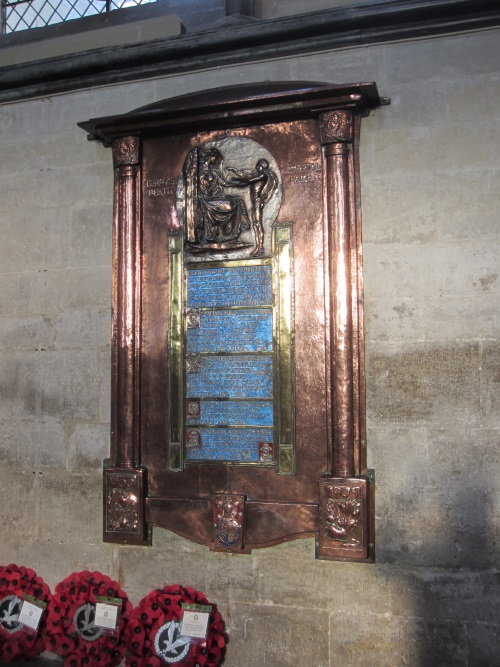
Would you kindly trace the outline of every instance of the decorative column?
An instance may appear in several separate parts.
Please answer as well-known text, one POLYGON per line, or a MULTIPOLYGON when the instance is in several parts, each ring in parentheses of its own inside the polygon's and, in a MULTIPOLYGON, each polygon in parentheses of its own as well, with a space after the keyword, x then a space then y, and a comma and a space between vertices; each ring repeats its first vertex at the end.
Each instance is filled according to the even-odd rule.
POLYGON ((354 306, 353 302, 351 258, 356 249, 353 220, 355 183, 352 155, 355 127, 353 114, 349 111, 331 111, 320 116, 320 128, 326 166, 326 210, 328 234, 328 255, 330 335, 331 429, 331 474, 320 479, 320 511, 318 553, 319 557, 333 559, 364 560, 368 558, 369 531, 368 520, 368 478, 355 476, 357 456, 355 437, 356 428, 355 397, 355 358, 354 341, 359 339, 355 329, 354 306))
POLYGON ((138 389, 140 358, 140 252, 138 176, 140 172, 139 159, 139 138, 131 135, 113 141, 113 160, 115 171, 114 218, 113 237, 113 290, 111 397, 111 459, 105 463, 104 476, 104 540, 110 542, 142 544, 151 542, 144 516, 144 504, 146 480, 146 470, 137 464, 140 460, 139 441, 139 412, 138 389))

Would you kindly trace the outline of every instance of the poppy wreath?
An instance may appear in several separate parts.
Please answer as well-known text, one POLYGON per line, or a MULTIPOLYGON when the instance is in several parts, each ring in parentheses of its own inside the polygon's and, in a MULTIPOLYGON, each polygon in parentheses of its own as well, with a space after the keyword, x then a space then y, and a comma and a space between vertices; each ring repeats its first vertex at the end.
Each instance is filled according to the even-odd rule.
POLYGON ((125 634, 125 641, 128 652, 126 663, 126 667, 159 667, 172 664, 178 667, 218 667, 223 657, 226 642, 222 617, 214 605, 210 604, 204 594, 192 588, 175 585, 151 591, 132 612, 125 634), (183 612, 182 603, 208 605, 212 607, 209 619, 206 639, 195 639, 180 636, 180 625, 183 612))
POLYGON ((56 653, 64 659, 64 667, 80 667, 84 665, 90 667, 110 667, 118 665, 125 655, 125 648, 123 634, 133 607, 126 594, 117 583, 99 572, 82 571, 70 575, 57 585, 47 611, 45 646, 47 650, 56 653), (121 598, 122 604, 118 611, 116 632, 112 632, 94 625, 96 597, 121 598))
POLYGON ((32 569, 11 564, 7 566, 0 566, 0 660, 10 661, 34 659, 45 649, 44 640, 42 635, 46 621, 46 614, 43 614, 37 631, 29 629, 18 621, 22 605, 22 597, 23 593, 47 603, 51 601, 51 594, 48 586, 32 569))

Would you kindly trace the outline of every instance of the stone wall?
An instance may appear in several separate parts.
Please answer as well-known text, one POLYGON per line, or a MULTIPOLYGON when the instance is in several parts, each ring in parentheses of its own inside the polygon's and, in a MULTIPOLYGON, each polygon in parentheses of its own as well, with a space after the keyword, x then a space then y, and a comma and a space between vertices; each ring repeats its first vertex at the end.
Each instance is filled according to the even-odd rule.
POLYGON ((498 351, 499 124, 498 49, 500 31, 493 31, 348 50, 219 69, 0 106, 0 173, 2 234, 0 248, 0 459, 0 563, 29 564, 52 586, 72 572, 87 568, 100 570, 119 580, 135 604, 153 587, 178 582, 200 588, 220 607, 230 636, 226 667, 307 667, 486 666, 499 664, 498 562, 494 551, 499 538, 498 423, 499 396, 498 351), (110 150, 86 139, 76 122, 128 110, 165 98, 210 87, 265 80, 374 81, 392 103, 363 120, 361 147, 364 247, 369 456, 377 477, 377 562, 374 566, 315 561, 313 540, 298 541, 239 557, 215 553, 156 528, 152 548, 118 547, 101 542, 101 463, 108 451, 109 414, 112 175, 110 150))

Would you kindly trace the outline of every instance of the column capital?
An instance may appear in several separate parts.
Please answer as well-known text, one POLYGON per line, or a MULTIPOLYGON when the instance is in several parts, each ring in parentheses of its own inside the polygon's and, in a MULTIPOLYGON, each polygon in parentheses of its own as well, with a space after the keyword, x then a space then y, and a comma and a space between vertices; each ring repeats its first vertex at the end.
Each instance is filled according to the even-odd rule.
POLYGON ((126 165, 136 165, 139 161, 139 138, 136 136, 127 136, 118 138, 114 141, 112 150, 114 167, 117 168, 126 165))
POLYGON ((349 111, 337 111, 331 111, 321 114, 320 119, 320 134, 322 144, 349 143, 353 142, 353 114, 349 111))

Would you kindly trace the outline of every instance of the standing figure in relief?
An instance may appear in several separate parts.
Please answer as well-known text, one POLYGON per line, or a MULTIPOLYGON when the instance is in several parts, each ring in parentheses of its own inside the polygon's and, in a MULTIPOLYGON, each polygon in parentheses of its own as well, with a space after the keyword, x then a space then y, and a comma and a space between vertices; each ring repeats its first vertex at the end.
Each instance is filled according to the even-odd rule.
POLYGON ((264 250, 264 238, 263 215, 264 207, 270 199, 278 186, 278 179, 276 175, 270 168, 268 161, 265 159, 259 159, 254 170, 238 170, 231 167, 226 167, 226 170, 235 173, 237 177, 231 180, 228 184, 234 187, 249 187, 252 206, 252 218, 255 240, 254 248, 252 255, 257 256, 262 254, 264 250))

